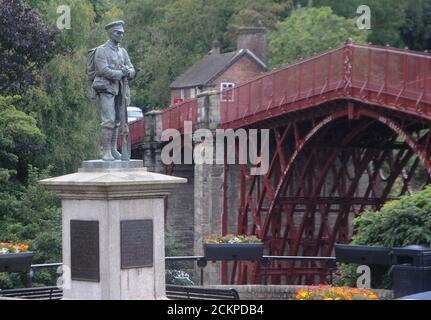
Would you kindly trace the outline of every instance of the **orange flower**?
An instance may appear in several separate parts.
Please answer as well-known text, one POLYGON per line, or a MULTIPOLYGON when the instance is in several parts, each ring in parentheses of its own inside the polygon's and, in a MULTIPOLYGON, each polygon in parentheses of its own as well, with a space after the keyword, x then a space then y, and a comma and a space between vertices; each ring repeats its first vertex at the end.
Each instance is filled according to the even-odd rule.
POLYGON ((4 248, 3 249, 1 253, 15 253, 24 252, 28 251, 29 247, 27 244, 10 242, 4 242, 0 243, 0 248, 4 248))
POLYGON ((378 300, 378 298, 372 291, 353 288, 336 287, 321 285, 317 286, 312 286, 307 288, 306 290, 302 289, 297 291, 296 298, 302 300, 378 300))

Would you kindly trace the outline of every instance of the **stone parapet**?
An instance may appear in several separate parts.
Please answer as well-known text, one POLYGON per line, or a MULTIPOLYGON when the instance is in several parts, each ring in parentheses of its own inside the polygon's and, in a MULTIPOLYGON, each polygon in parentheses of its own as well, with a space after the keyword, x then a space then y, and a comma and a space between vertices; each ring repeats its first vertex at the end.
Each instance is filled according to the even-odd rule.
POLYGON ((144 140, 144 144, 149 143, 157 142, 161 142, 162 131, 163 129, 162 121, 163 111, 159 110, 154 110, 144 114, 145 130, 144 140))
POLYGON ((213 130, 219 128, 220 122, 220 106, 219 101, 220 93, 217 91, 206 91, 201 93, 197 96, 198 100, 197 121, 197 129, 202 129, 203 128, 213 130))

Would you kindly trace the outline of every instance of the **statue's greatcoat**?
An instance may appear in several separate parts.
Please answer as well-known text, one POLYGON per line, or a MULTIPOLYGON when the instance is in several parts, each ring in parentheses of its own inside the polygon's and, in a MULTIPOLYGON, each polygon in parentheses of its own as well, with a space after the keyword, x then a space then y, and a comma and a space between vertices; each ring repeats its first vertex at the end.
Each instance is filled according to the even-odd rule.
POLYGON ((126 66, 129 70, 129 79, 133 78, 136 72, 125 49, 115 44, 110 39, 107 42, 96 49, 95 55, 96 77, 93 84, 93 87, 99 95, 101 106, 101 113, 102 127, 113 129, 120 126, 120 109, 122 105, 123 93, 125 98, 126 108, 130 103, 130 89, 126 80, 125 87, 121 87, 121 80, 123 76, 121 69, 126 66))

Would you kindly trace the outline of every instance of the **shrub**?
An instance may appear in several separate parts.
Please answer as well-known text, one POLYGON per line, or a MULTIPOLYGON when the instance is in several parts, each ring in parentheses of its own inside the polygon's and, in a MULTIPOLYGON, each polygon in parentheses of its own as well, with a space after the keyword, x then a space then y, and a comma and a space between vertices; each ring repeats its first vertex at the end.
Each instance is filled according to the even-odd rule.
MULTIPOLYGON (((363 213, 354 220, 353 223, 357 231, 352 240, 352 244, 363 245, 389 247, 403 247, 409 245, 418 245, 431 246, 431 187, 428 187, 424 190, 411 195, 403 196, 398 200, 389 202, 384 205, 381 210, 375 212, 367 211, 363 213)), ((390 287, 391 283, 388 267, 376 266, 370 266, 372 278, 372 287, 385 288, 390 287)), ((335 283, 342 285, 354 286, 353 280, 357 278, 355 265, 342 265, 336 278, 335 283)))

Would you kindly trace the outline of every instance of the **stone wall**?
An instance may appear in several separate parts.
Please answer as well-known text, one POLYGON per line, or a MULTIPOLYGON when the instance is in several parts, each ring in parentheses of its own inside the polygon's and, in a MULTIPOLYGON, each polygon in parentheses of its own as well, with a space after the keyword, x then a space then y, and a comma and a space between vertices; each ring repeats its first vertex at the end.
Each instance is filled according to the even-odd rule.
POLYGON ((168 225, 173 232, 174 237, 182 249, 181 252, 182 255, 194 255, 195 222, 194 217, 194 165, 176 165, 174 168, 173 176, 185 178, 188 180, 187 184, 183 185, 168 196, 167 213, 166 221, 168 225))

